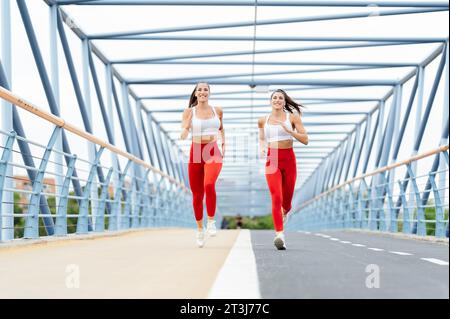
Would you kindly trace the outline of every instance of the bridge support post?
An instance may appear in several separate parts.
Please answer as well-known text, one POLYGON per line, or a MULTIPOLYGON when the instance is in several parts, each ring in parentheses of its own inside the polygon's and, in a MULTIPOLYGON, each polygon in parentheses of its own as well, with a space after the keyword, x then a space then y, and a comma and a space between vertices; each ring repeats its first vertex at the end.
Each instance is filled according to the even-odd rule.
POLYGON ((96 221, 95 224, 95 229, 94 227, 95 232, 104 232, 105 228, 105 216, 106 202, 109 196, 109 187, 114 169, 111 167, 108 172, 105 181, 102 183, 101 192, 98 205, 97 216, 94 217, 96 221))
POLYGON ((114 203, 109 223, 109 230, 116 231, 120 229, 121 225, 122 213, 121 215, 122 209, 122 194, 123 194, 122 190, 127 173, 133 161, 129 160, 126 165, 121 175, 120 176, 119 181, 116 186, 114 194, 115 194, 114 203))
POLYGON ((75 163, 77 158, 74 154, 69 162, 65 177, 61 188, 59 192, 59 203, 56 216, 55 231, 55 236, 63 236, 67 235, 67 212, 69 191, 71 179, 75 168, 75 163))
POLYGON ((403 208, 403 227, 402 232, 406 234, 410 234, 411 232, 411 218, 412 218, 410 209, 409 208, 409 202, 407 197, 406 196, 406 191, 402 181, 398 181, 400 192, 401 204, 402 202, 403 208))
POLYGON ((416 201, 417 209, 417 220, 415 223, 414 231, 415 229, 418 236, 424 236, 426 235, 426 231, 425 214, 420 195, 420 192, 417 183, 415 174, 413 172, 410 164, 408 164, 407 167, 411 181, 412 187, 416 201))
MULTIPOLYGON (((43 189, 43 182, 47 166, 49 162, 50 156, 54 146, 60 133, 61 129, 60 127, 55 127, 53 132, 48 143, 43 156, 41 162, 39 169, 32 183, 33 183, 32 193, 30 197, 28 212, 25 222, 24 238, 34 239, 39 237, 39 221, 40 203, 41 193, 43 189)), ((52 223, 53 223, 52 216, 43 216, 46 228, 48 235, 53 235, 54 231, 52 223)))
MULTIPOLYGON (((102 154, 104 150, 104 147, 102 147, 96 152, 94 161, 91 165, 91 168, 89 174, 83 193, 83 197, 81 201, 78 218, 77 225, 77 234, 84 234, 89 232, 89 198, 90 198, 89 194, 92 194, 92 187, 96 174, 97 169, 100 164, 100 159, 102 154)), ((95 216, 97 215, 97 203, 91 205, 91 214, 95 216)), ((97 189, 95 189, 96 194, 95 199, 98 199, 97 189)), ((92 203, 96 201, 91 198, 92 203)))
POLYGON ((2 156, 0 162, 0 241, 10 240, 9 236, 4 237, 2 236, 3 230, 3 217, 9 213, 7 210, 4 210, 5 205, 1 205, 3 202, 3 198, 11 191, 4 191, 4 188, 8 187, 6 182, 8 174, 9 162, 11 158, 13 147, 14 142, 17 134, 13 131, 7 136, 3 149, 2 156))
MULTIPOLYGON (((1 24, 0 28, 1 32, 1 39, 2 43, 1 48, 1 59, 4 70, 4 75, 7 81, 12 85, 12 58, 11 17, 11 13, 10 0, 1 0, 1 24)), ((12 240, 14 237, 14 219, 13 215, 14 211, 14 192, 4 192, 3 196, 3 201, 0 201, 0 240, 12 240)), ((5 132, 11 132, 13 129, 13 108, 11 104, 3 100, 0 111, 0 129, 5 132)), ((5 178, 3 181, 5 188, 13 189, 13 178, 5 178)), ((5 172, 5 176, 13 176, 14 172, 13 167, 8 165, 5 172)), ((9 137, 5 136, 0 141, 0 145, 3 146, 7 144, 9 137)))
POLYGON ((430 172, 429 175, 429 179, 433 190, 435 205, 435 220, 436 224, 435 229, 435 236, 439 238, 441 238, 445 237, 446 222, 445 220, 443 206, 440 194, 440 192, 437 186, 435 181, 436 173, 434 172, 430 172))

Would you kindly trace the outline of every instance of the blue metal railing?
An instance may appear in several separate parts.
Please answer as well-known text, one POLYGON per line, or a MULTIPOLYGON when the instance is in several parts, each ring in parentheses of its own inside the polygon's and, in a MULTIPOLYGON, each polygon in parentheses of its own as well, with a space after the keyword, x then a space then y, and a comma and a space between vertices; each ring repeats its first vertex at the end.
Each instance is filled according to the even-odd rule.
POLYGON ((5 202, 1 199, 7 192, 15 194, 13 214, 0 213, 4 220, 11 219, 13 223, 0 224, 0 231, 13 227, 16 238, 37 238, 48 235, 64 236, 70 233, 84 234, 88 233, 152 227, 195 227, 195 222, 193 217, 190 192, 184 184, 140 159, 69 124, 63 120, 40 109, 20 99, 4 88, 0 88, 0 97, 15 105, 31 112, 48 123, 53 131, 46 146, 21 136, 14 131, 8 132, 0 131, 0 140, 5 140, 4 145, 0 145, 0 209, 5 202), (56 148, 56 141, 63 129, 71 140, 77 139, 81 146, 89 142, 89 147, 96 146, 96 151, 94 162, 56 148), (51 160, 53 154, 59 154, 68 159, 64 165, 51 160), (110 159, 113 153, 117 158, 121 168, 115 169, 110 159), (32 166, 20 159, 19 154, 32 160, 38 165, 32 166), (25 154, 17 146, 19 142, 27 146, 29 154, 25 154), (74 191, 74 180, 81 186, 81 196, 74 191), (56 165, 63 165, 63 175, 56 173, 56 165), (8 176, 7 166, 13 167, 14 176, 8 176), (7 179, 14 181, 11 188, 5 187, 7 179), (98 177, 99 171, 105 174, 103 182, 98 177), (63 182, 60 186, 55 182, 59 176, 63 182), (93 196, 95 190, 96 186, 98 196, 93 196), (73 174, 76 168, 78 175, 73 174))
POLYGON ((449 232, 448 159, 448 145, 435 150, 411 158, 405 161, 379 169, 371 173, 365 174, 335 187, 310 200, 293 210, 287 229, 294 230, 314 231, 336 229, 364 229, 373 231, 392 232, 399 232, 424 236, 449 237, 449 232), (416 175, 411 167, 414 162, 418 162, 430 156, 435 156, 435 163, 442 159, 446 164, 446 168, 442 170, 433 169, 427 174, 416 175), (407 170, 409 178, 394 180, 394 170, 407 170), (438 186, 437 176, 445 176, 444 186, 438 186))

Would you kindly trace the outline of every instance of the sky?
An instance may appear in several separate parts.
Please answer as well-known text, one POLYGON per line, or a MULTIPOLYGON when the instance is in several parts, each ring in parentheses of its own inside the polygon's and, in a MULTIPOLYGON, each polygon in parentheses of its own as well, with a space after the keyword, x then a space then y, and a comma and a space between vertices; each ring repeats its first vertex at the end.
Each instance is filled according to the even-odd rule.
MULTIPOLYGON (((365 12, 369 17, 354 19, 261 25, 254 30, 254 26, 203 30, 154 33, 163 36, 251 36, 281 37, 367 37, 448 38, 448 11, 383 17, 377 13, 392 10, 372 6, 367 8, 305 7, 257 7, 256 14, 258 22, 365 12)), ((191 26, 251 22, 255 19, 255 7, 141 6, 65 6, 65 10, 73 20, 72 26, 90 35, 96 35, 127 31, 181 29, 191 26)), ((211 105, 225 108, 224 122, 230 121, 227 127, 230 160, 224 169, 219 185, 237 187, 251 183, 264 187, 263 161, 245 161, 235 158, 234 148, 250 155, 256 152, 257 118, 270 111, 269 102, 270 92, 278 86, 260 87, 256 93, 233 93, 227 101, 219 93, 234 91, 250 91, 247 85, 212 85, 211 105), (243 115, 225 111, 227 107, 238 107, 249 112, 243 115), (231 119, 246 117, 242 124, 231 124, 231 119), (234 165, 242 165, 238 174, 232 172, 234 165), (252 109, 259 113, 251 114, 252 109)), ((215 75, 244 74, 233 79, 248 80, 252 72, 271 74, 256 77, 261 80, 307 79, 398 80, 412 71, 409 67, 287 74, 282 73, 293 70, 302 71, 326 68, 331 66, 306 66, 248 65, 117 65, 116 69, 127 80, 154 80, 195 77, 200 79, 215 75)), ((292 41, 245 41, 169 41, 165 40, 129 41, 94 40, 93 42, 110 61, 249 51, 274 50, 332 45, 336 42, 292 41)), ((241 61, 274 62, 290 61, 318 63, 329 62, 402 62, 420 63, 438 47, 437 43, 362 48, 287 52, 277 53, 229 55, 224 57, 198 58, 194 61, 241 61)), ((380 99, 389 89, 379 86, 305 90, 298 90, 297 86, 283 85, 284 89, 296 99, 306 105, 304 120, 307 131, 312 133, 333 128, 332 122, 356 122, 363 119, 363 115, 327 116, 309 116, 308 112, 359 111, 366 112, 376 106, 376 102, 313 104, 315 100, 322 98, 365 98, 380 99), (330 122, 324 126, 308 126, 309 122, 330 122)), ((15 1, 11 1, 12 40, 12 86, 14 93, 48 111, 47 102, 15 1)), ((131 85, 132 90, 140 96, 151 97, 182 95, 180 99, 150 99, 143 102, 148 110, 178 110, 172 113, 153 113, 158 121, 175 121, 163 125, 187 155, 190 141, 178 141, 179 120, 183 109, 187 106, 187 98, 194 86, 190 84, 170 85, 131 85)), ((58 47, 59 64, 61 116, 80 128, 83 126, 60 43, 58 47)), ((42 0, 27 0, 27 4, 47 69, 50 71, 49 8, 42 0)), ((444 88, 440 85, 420 150, 427 151, 438 146, 443 123, 443 106, 444 88)), ((46 144, 53 127, 20 110, 26 133, 34 140, 46 144)), ((94 134, 106 140, 106 135, 92 82, 89 83, 94 134)), ((414 106, 398 158, 405 159, 411 155, 417 114, 414 106)), ((66 31, 80 81, 83 75, 81 42, 66 25, 66 31)), ((319 160, 303 160, 301 155, 314 150, 301 147, 299 151, 299 176, 297 187, 301 186, 319 160)), ((426 69, 424 101, 427 102, 439 60, 435 59, 426 69)), ((86 143, 69 133, 72 151, 87 158, 86 143)), ((342 139, 345 135, 330 134, 313 137, 315 145, 334 146, 339 142, 320 142, 320 139, 342 139)), ((105 93, 105 70, 99 59, 94 59, 104 95, 105 93)), ((116 115, 113 122, 117 147, 126 149, 119 132, 120 127, 116 115)), ((411 80, 405 85, 402 102, 403 111, 407 103, 412 85, 411 80)), ((353 129, 354 125, 340 125, 336 128, 346 133, 353 129)), ((422 172, 426 173, 432 159, 421 161, 422 172)), ((130 102, 135 117, 137 110, 136 104, 130 102)), ((103 164, 108 167, 110 160, 106 155, 103 164)), ((373 168, 373 155, 368 169, 373 168)), ((267 196, 268 192, 261 192, 261 196, 267 196)), ((350 41, 340 44, 355 44, 350 41)), ((388 99, 387 112, 391 105, 388 99)))

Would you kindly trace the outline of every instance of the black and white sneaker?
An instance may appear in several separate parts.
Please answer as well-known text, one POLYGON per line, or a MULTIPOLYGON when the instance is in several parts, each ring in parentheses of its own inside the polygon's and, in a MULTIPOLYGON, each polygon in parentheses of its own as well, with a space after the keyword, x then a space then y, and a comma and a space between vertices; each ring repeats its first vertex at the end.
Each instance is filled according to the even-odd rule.
POLYGON ((285 238, 283 233, 278 233, 280 234, 277 234, 274 240, 274 244, 277 249, 280 250, 286 250, 285 238))

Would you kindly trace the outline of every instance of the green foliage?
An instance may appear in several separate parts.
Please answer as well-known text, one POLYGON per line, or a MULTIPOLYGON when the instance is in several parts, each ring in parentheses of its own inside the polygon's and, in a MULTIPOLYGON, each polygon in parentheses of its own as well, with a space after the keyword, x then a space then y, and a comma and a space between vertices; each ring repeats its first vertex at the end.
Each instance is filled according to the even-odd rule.
MULTIPOLYGON (((259 230, 268 229, 274 229, 272 217, 271 215, 265 215, 267 216, 243 217, 242 218, 242 229, 261 229, 259 230)), ((237 221, 236 216, 224 216, 224 219, 229 223, 228 225, 228 229, 236 229, 237 227, 237 221)))

